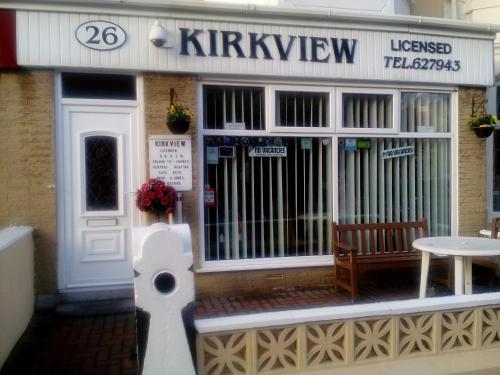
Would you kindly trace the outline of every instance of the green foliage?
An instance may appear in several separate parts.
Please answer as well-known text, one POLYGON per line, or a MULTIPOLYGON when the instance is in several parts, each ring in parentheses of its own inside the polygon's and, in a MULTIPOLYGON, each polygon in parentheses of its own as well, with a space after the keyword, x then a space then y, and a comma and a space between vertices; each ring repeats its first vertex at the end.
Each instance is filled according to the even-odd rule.
POLYGON ((483 125, 489 126, 493 126, 497 121, 497 117, 493 115, 489 114, 485 114, 484 116, 473 117, 469 120, 467 124, 471 130, 475 128, 479 127, 483 125))
POLYGON ((192 119, 192 114, 190 110, 186 107, 181 104, 177 103, 175 103, 170 105, 168 109, 167 116, 167 122, 170 124, 175 124, 179 123, 188 122, 192 119))

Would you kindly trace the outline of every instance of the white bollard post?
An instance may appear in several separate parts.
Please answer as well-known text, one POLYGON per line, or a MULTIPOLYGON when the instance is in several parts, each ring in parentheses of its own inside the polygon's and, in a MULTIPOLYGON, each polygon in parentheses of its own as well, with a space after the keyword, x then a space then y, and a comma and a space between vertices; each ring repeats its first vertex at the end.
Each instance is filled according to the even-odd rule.
POLYGON ((194 301, 194 278, 192 268, 192 251, 190 230, 188 224, 170 225, 162 223, 156 223, 147 228, 139 228, 135 233, 139 250, 134 259, 135 287, 135 298, 137 310, 142 312, 137 315, 149 316, 149 324, 139 324, 146 328, 143 343, 139 338, 139 359, 143 375, 175 375, 179 374, 188 375, 195 374, 195 368, 181 311, 194 301))

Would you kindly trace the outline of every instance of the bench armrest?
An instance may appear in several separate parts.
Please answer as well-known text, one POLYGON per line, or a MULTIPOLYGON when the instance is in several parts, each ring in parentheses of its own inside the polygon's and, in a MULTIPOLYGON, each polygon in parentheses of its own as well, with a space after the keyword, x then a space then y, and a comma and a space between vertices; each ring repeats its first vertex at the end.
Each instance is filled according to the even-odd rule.
POLYGON ((357 249, 356 247, 346 243, 339 242, 334 245, 334 254, 335 258, 339 258, 340 256, 340 250, 344 250, 345 253, 350 253, 349 256, 350 254, 351 259, 355 260, 357 253, 357 249))

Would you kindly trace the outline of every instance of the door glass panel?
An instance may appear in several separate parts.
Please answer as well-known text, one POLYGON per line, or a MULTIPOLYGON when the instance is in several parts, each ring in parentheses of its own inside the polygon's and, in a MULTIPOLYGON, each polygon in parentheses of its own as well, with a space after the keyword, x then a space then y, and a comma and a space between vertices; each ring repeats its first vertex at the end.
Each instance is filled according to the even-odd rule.
POLYGON ((118 210, 118 194, 117 151, 117 138, 109 136, 90 136, 85 139, 85 166, 86 188, 86 207, 87 211, 118 210))

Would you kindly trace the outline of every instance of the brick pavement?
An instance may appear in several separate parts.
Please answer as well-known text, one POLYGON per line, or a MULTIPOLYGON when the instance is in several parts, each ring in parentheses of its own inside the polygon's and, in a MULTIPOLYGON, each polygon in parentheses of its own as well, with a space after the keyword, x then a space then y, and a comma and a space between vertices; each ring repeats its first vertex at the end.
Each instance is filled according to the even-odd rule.
POLYGON ((60 316, 52 312, 39 312, 34 315, 27 330, 16 346, 1 370, 0 375, 30 374, 45 375, 132 375, 137 374, 136 355, 135 317, 134 313, 76 317, 60 316))
MULTIPOLYGON (((135 316, 133 312, 118 312, 98 315, 78 316, 59 315, 54 312, 39 312, 34 315, 28 328, 2 369, 0 375, 12 375, 16 374, 31 375, 133 375, 137 374, 135 316)), ((331 289, 316 290, 293 291, 259 296, 240 296, 213 298, 195 301, 195 318, 203 318, 293 309, 351 304, 350 297, 345 293, 331 289)), ((363 303, 411 298, 417 298, 418 285, 415 277, 408 277, 404 277, 396 280, 390 278, 382 282, 361 285, 359 303, 363 303)), ((486 280, 474 280, 474 293, 478 293, 500 289, 499 282, 491 288, 486 280)), ((453 291, 433 284, 433 289, 436 295, 450 295, 453 291)), ((72 310, 58 309, 67 312, 72 310)))

